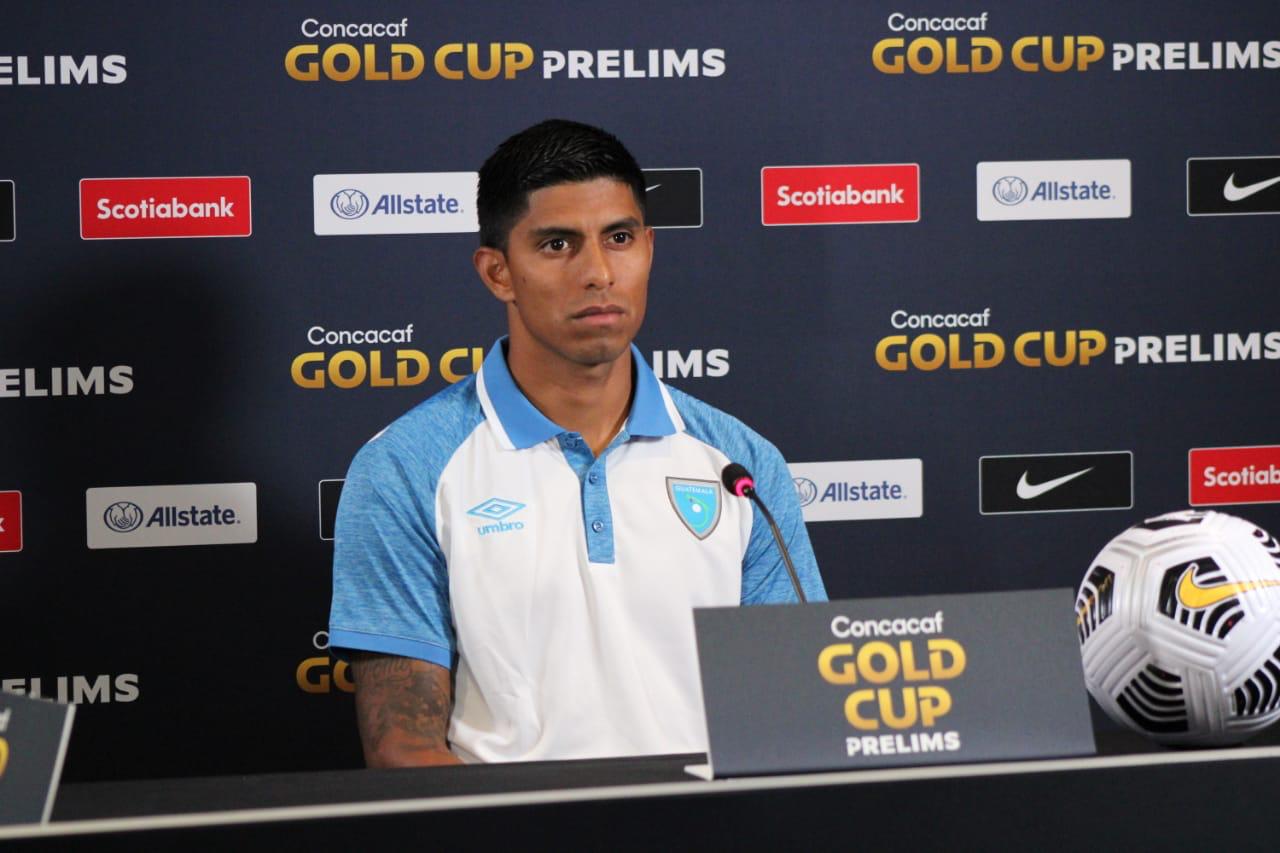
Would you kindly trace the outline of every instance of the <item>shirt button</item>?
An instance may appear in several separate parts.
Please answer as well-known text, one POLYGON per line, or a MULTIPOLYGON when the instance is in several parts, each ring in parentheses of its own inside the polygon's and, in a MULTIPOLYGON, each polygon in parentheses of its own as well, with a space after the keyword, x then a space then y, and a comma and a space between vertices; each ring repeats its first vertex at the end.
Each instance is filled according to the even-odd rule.
POLYGON ((594 532, 599 533, 604 529, 604 525, 601 521, 597 520, 591 523, 591 527, 594 532))
POLYGON ((599 474, 593 472, 588 475, 588 479, 589 483, 594 484, 598 483, 599 478, 599 474))

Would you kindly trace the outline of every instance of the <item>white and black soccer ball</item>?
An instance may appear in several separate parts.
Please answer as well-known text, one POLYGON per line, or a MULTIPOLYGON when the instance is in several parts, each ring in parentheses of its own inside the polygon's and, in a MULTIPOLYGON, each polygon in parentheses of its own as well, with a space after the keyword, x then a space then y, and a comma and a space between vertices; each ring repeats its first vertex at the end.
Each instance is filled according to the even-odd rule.
POLYGON ((1220 512, 1180 511, 1149 519, 1118 534, 1093 560, 1076 598, 1077 625, 1086 683, 1091 694, 1114 720, 1163 744, 1218 745, 1240 742, 1280 718, 1280 544, 1267 532, 1245 520, 1220 512))

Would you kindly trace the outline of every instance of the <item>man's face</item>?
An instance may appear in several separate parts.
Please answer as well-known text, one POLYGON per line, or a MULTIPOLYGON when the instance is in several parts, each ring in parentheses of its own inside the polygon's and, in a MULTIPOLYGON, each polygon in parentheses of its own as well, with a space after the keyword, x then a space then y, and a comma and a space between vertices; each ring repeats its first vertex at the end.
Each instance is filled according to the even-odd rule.
POLYGON ((499 299, 508 302, 512 341, 540 363, 549 358, 586 366, 610 363, 627 351, 644 318, 653 245, 653 231, 644 227, 642 213, 629 186, 612 178, 600 178, 584 182, 560 184, 531 192, 528 212, 512 228, 497 288, 481 268, 481 274, 499 299))

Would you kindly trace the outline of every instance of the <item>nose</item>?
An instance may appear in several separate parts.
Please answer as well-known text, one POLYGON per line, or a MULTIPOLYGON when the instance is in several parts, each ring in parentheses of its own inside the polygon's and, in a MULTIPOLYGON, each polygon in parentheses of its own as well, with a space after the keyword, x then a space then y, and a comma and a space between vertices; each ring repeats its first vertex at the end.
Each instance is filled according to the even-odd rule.
POLYGON ((614 284, 610 260, 607 249, 597 241, 589 241, 581 256, 581 271, 584 284, 587 289, 606 289, 614 284))

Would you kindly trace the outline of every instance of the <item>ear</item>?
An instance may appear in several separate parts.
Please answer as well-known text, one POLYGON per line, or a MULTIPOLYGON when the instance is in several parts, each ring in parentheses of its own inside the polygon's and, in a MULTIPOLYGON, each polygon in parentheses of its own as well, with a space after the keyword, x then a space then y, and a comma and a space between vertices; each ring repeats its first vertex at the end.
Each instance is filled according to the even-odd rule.
POLYGON ((498 300, 507 303, 514 302, 515 296, 511 283, 510 271, 504 253, 496 248, 481 246, 473 253, 473 264, 482 282, 498 300))

